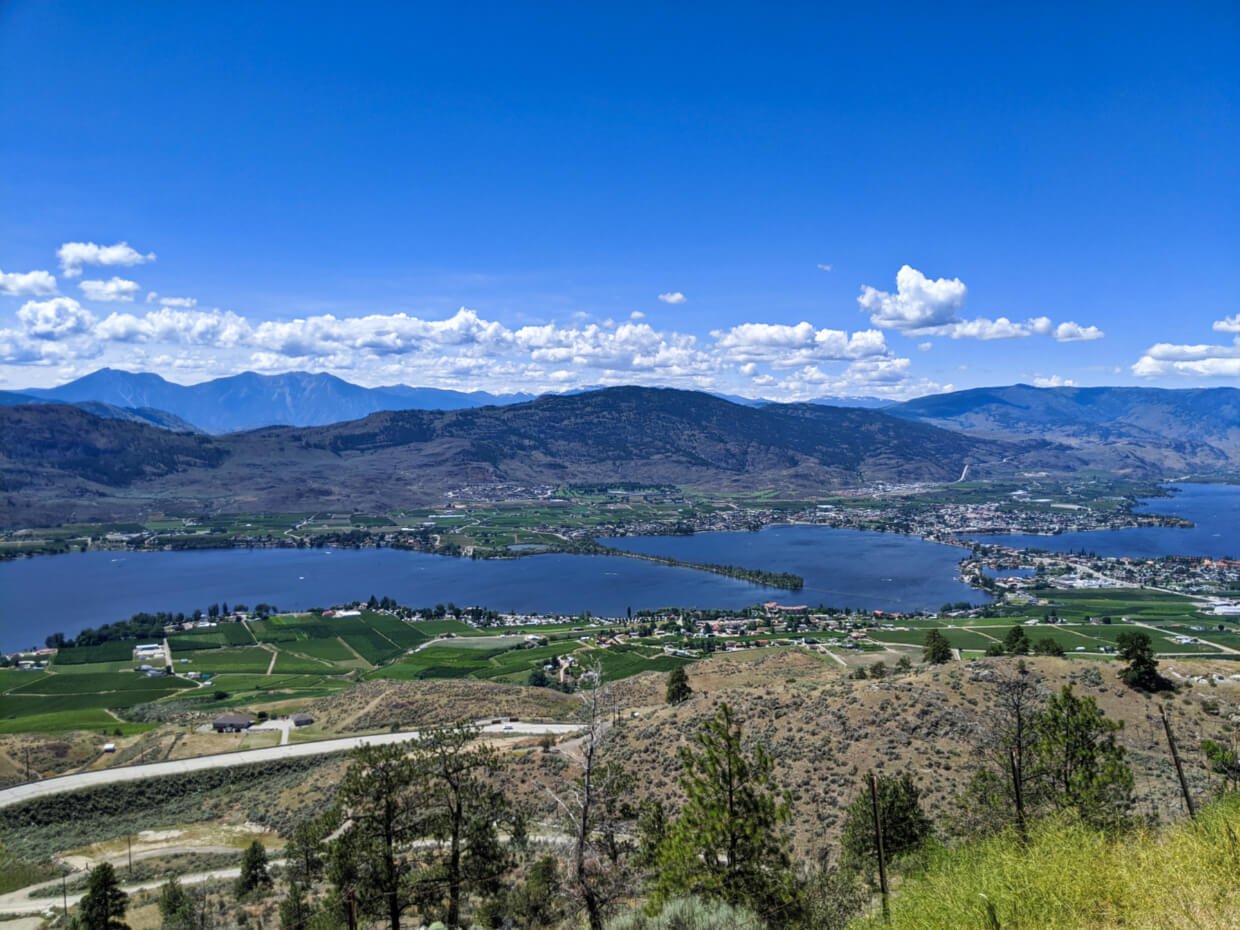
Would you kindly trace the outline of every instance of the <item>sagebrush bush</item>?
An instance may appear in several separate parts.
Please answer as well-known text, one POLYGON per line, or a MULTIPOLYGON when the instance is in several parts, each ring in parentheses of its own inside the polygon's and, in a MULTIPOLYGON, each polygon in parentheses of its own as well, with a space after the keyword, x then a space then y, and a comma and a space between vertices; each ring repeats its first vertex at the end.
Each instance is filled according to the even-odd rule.
POLYGON ((734 908, 725 902, 694 897, 670 899, 656 916, 648 916, 639 910, 618 916, 607 922, 607 930, 766 930, 763 922, 750 912, 734 908))

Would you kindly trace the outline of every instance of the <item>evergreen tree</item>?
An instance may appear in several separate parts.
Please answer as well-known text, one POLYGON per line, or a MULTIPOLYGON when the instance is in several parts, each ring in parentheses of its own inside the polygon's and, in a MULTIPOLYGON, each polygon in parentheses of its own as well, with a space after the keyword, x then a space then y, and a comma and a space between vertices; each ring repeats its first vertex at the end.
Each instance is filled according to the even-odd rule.
POLYGON ((1049 800, 1057 809, 1073 811, 1086 822, 1096 826, 1114 826, 1124 821, 1132 803, 1133 775, 1126 761, 1124 748, 1117 743, 1116 736, 1123 723, 1107 719, 1093 698, 1075 696, 1071 685, 1065 685, 1034 718, 1033 769, 1043 782, 1049 800))
POLYGON ((666 692, 666 704, 679 704, 690 698, 693 694, 684 667, 678 666, 671 671, 668 676, 666 692))
POLYGON ((1065 653, 1064 647, 1056 640, 1048 635, 1040 638, 1033 643, 1033 652, 1038 655, 1062 657, 1065 653))
POLYGON ((161 917, 161 930, 195 930, 196 924, 193 902, 176 877, 172 877, 162 886, 158 905, 161 917))
POLYGON ((86 893, 80 903, 80 922, 83 930, 130 930, 123 921, 128 902, 128 896, 121 888, 113 866, 105 862, 94 868, 89 875, 86 893))
MULTIPOLYGON (((896 777, 878 776, 879 821, 882 827, 884 850, 887 861, 919 848, 929 836, 932 823, 921 808, 919 791, 909 774, 896 777)), ((841 841, 843 863, 852 869, 877 874, 877 850, 874 830, 873 805, 869 785, 865 784, 848 809, 841 841)))
POLYGON ((306 930, 311 914, 311 909, 306 899, 304 886, 298 881, 290 881, 288 896, 280 903, 279 911, 280 925, 281 930, 306 930))
POLYGON ((680 750, 683 771, 679 783, 687 799, 661 846, 655 888, 658 902, 688 894, 723 900, 732 905, 749 907, 765 917, 772 926, 782 926, 791 918, 795 901, 789 839, 783 829, 791 817, 787 796, 774 782, 771 756, 760 746, 748 754, 743 747, 741 729, 726 703, 695 737, 693 747, 680 750))
POLYGON ((1010 629, 1004 640, 1004 648, 1007 653, 1011 655, 1027 655, 1030 650, 1030 644, 1023 626, 1015 626, 1010 629))
POLYGON ((924 642, 923 660, 930 664, 942 664, 952 660, 952 650, 949 642, 938 629, 932 629, 927 633, 924 642))
POLYGON ((413 795, 414 770, 407 756, 409 743, 378 746, 363 746, 354 751, 353 760, 340 785, 338 799, 344 814, 354 825, 335 840, 332 851, 331 877, 351 915, 355 905, 363 913, 387 918, 390 930, 400 930, 401 916, 411 903, 409 884, 410 864, 398 853, 418 836, 420 807, 413 795))
POLYGON ((272 880, 268 870, 268 859, 266 851, 262 843, 256 840, 243 852, 240 875, 237 880, 235 888, 237 897, 241 898, 257 890, 271 887, 272 880))
POLYGON ((1166 682, 1157 671, 1158 663, 1154 656, 1150 637, 1144 632, 1126 631, 1117 636, 1116 643, 1120 656, 1130 664, 1121 674, 1122 679, 1132 688, 1151 692, 1161 690, 1166 686, 1166 682))

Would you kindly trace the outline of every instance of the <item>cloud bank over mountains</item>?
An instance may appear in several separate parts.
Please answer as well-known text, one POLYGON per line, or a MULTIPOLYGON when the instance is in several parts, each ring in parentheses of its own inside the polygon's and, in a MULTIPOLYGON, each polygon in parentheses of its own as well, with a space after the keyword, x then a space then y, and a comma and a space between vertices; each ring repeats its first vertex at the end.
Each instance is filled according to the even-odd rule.
MULTIPOLYGON (((51 366, 69 377, 101 363, 179 372, 182 378, 208 378, 245 369, 262 371, 325 370, 371 385, 398 382, 499 391, 539 390, 625 383, 680 386, 794 400, 839 393, 899 397, 952 388, 917 375, 912 360, 888 341, 893 336, 926 353, 938 338, 983 342, 1039 338, 1059 343, 1091 342, 1105 337, 1098 326, 1041 316, 1021 320, 964 314, 969 290, 961 278, 932 278, 907 264, 897 271, 894 292, 863 284, 856 304, 869 318, 869 327, 851 331, 801 321, 796 324, 750 321, 697 333, 648 321, 646 312, 635 308, 622 323, 577 312, 570 322, 507 323, 465 306, 443 319, 406 313, 311 314, 289 319, 263 319, 219 307, 200 307, 197 297, 146 292, 140 306, 110 309, 106 304, 137 304, 144 287, 127 276, 82 278, 88 268, 134 268, 156 261, 156 252, 144 252, 125 243, 66 242, 56 252, 63 276, 74 279, 81 298, 62 294, 56 276, 48 271, 0 272, 0 296, 22 300, 9 325, 0 322, 0 365, 10 366, 9 383, 16 382, 11 366, 51 366)), ((1130 369, 1138 377, 1211 377, 1240 375, 1240 318, 1240 313, 1214 322, 1214 331, 1237 335, 1232 346, 1155 344, 1130 369)), ((688 302, 683 291, 659 292, 657 301, 674 309, 688 302)))

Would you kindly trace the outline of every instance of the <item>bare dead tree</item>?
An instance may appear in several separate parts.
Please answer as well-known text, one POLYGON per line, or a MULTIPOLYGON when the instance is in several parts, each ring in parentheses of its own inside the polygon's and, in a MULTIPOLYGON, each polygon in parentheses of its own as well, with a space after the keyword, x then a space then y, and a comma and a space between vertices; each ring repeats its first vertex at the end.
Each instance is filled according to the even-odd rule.
POLYGON ((626 887, 628 844, 621 826, 628 818, 627 805, 623 804, 630 782, 620 765, 602 763, 601 749, 613 725, 616 711, 612 689, 605 683, 600 666, 596 663, 584 678, 593 678, 594 687, 582 693, 582 734, 579 740, 579 775, 575 782, 556 800, 572 836, 570 872, 573 891, 586 915, 590 930, 603 930, 604 920, 613 903, 626 887))

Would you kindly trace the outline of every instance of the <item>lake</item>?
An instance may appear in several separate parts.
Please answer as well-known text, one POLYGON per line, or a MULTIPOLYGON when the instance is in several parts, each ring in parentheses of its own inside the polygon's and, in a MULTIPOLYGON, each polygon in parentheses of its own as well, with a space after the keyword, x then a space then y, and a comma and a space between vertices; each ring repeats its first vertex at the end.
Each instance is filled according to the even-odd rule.
POLYGON ((789 592, 690 569, 669 567, 623 557, 546 554, 510 560, 466 560, 392 549, 271 549, 136 553, 98 551, 0 562, 0 650, 11 651, 41 643, 52 632, 73 633, 143 611, 192 611, 220 601, 253 605, 262 601, 290 611, 386 594, 413 608, 450 602, 507 611, 623 616, 626 610, 675 606, 738 608, 769 600, 896 611, 936 609, 946 602, 985 600, 984 595, 956 579, 957 564, 964 551, 905 536, 807 526, 775 526, 753 533, 711 533, 688 537, 631 537, 606 541, 619 547, 702 562, 717 562, 801 574, 807 582, 804 591, 789 592))
POLYGON ((1063 552, 1087 551, 1103 556, 1121 556, 1148 558, 1175 555, 1214 557, 1240 557, 1240 485, 1183 483, 1168 486, 1178 492, 1167 498, 1154 498, 1143 501, 1145 512, 1178 516, 1193 522, 1193 528, 1157 527, 1141 527, 1068 533, 1052 536, 996 534, 975 537, 979 542, 1063 552))

